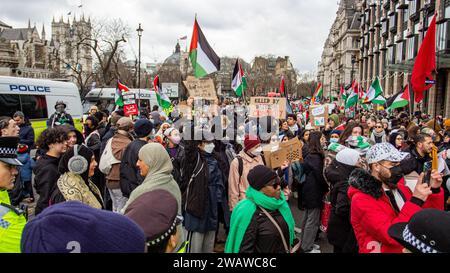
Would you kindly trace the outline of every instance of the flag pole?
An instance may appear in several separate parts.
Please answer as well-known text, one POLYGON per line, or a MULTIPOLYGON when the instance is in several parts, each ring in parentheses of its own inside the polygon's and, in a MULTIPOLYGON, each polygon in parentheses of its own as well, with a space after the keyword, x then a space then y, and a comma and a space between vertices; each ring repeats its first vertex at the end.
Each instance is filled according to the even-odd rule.
MULTIPOLYGON (((437 128, 437 103, 439 83, 439 78, 438 80, 439 72, 438 73, 439 65, 439 49, 437 49, 436 54, 436 77, 435 92, 435 96, 434 115, 434 129, 435 133, 439 133, 435 131, 438 129, 437 128)), ((437 35, 438 37, 438 42, 439 40, 439 30, 437 35)), ((435 16, 437 16, 436 14, 435 16)))

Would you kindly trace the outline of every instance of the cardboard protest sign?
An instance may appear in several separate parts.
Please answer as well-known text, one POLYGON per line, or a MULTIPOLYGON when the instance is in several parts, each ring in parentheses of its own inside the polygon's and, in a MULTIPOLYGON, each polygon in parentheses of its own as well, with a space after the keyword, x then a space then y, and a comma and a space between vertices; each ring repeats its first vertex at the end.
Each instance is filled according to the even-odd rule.
POLYGON ((270 168, 274 169, 282 166, 285 161, 293 162, 298 161, 303 161, 302 152, 302 148, 303 144, 299 140, 298 138, 294 138, 285 143, 266 145, 263 149, 266 165, 270 168))
POLYGON ((328 120, 328 106, 326 105, 311 105, 309 111, 310 118, 312 126, 315 127, 324 127, 326 124, 328 120))
POLYGON ((257 117, 270 116, 274 117, 278 119, 286 119, 286 98, 266 97, 250 97, 249 114, 250 117, 257 117))
POLYGON ((189 76, 191 77, 187 77, 186 81, 183 81, 184 84, 189 93, 190 96, 196 98, 200 98, 213 100, 217 99, 216 91, 213 79, 209 78, 203 79, 199 79, 189 76))

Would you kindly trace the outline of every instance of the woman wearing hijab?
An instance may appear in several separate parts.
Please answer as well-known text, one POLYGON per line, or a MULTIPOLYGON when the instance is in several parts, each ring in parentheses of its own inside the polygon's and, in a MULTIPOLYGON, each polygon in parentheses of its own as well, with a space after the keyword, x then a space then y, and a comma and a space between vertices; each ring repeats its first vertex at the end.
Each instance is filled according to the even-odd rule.
MULTIPOLYGON (((128 201, 122 210, 123 214, 130 205, 139 197, 145 193, 157 190, 164 190, 168 192, 176 199, 178 206, 178 215, 182 215, 181 206, 181 194, 180 189, 177 183, 171 175, 173 168, 173 166, 170 158, 164 147, 158 143, 150 143, 143 146, 139 151, 139 158, 137 163, 141 176, 143 176, 144 180, 141 185, 140 185, 132 191, 128 201)), ((177 228, 177 232, 179 235, 179 239, 177 243, 177 250, 181 247, 184 241, 184 234, 180 224, 177 228)))
POLYGON ((56 186, 50 198, 50 204, 52 205, 63 202, 70 201, 78 201, 95 208, 102 209, 103 203, 101 192, 91 180, 97 166, 94 154, 90 149, 83 145, 76 145, 70 149, 62 156, 58 166, 58 170, 61 175, 56 184, 56 186), (81 168, 82 173, 76 173, 80 167, 79 162, 71 162, 71 159, 74 158, 74 149, 77 149, 78 156, 80 156, 85 159, 86 167, 81 168))
POLYGON ((396 149, 401 150, 403 146, 404 140, 404 138, 402 134, 398 132, 392 132, 389 137, 389 143, 391 143, 396 149))
POLYGON ((258 165, 250 171, 247 177, 249 184, 246 194, 246 199, 240 201, 233 211, 231 218, 230 230, 225 247, 225 253, 289 253, 291 251, 295 237, 294 231, 295 223, 290 209, 285 197, 281 192, 281 182, 277 174, 270 169, 262 165, 258 165))
POLYGON ((162 189, 167 191, 173 195, 177 201, 178 205, 178 212, 181 216, 181 193, 178 185, 171 175, 173 167, 170 157, 162 145, 158 143, 150 143, 143 146, 139 151, 139 158, 137 163, 140 173, 144 178, 142 184, 132 191, 129 199, 122 211, 125 211, 129 204, 130 204, 138 197, 144 193, 158 189, 162 189))

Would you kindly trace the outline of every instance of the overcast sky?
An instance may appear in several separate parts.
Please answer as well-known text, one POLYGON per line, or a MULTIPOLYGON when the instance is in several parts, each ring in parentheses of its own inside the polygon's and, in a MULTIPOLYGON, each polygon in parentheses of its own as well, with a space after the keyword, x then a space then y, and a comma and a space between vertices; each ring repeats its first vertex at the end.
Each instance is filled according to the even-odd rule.
MULTIPOLYGON (((180 41, 183 49, 186 45, 183 43, 190 43, 195 13, 206 38, 219 56, 241 57, 249 63, 256 55, 273 54, 279 56, 290 56, 293 66, 301 71, 315 71, 322 52, 322 48, 337 11, 337 0, 197 0, 182 1, 178 0, 74 0, 21 0, 17 1, 2 0, 0 11, 0 20, 16 28, 26 27, 29 19, 36 24, 40 33, 43 22, 46 26, 47 40, 50 36, 50 26, 53 15, 58 21, 62 14, 67 22, 67 12, 72 11, 70 18, 71 23, 75 13, 77 17, 82 13, 93 18, 121 18, 135 31, 140 22, 144 30, 142 38, 142 62, 162 61, 172 53, 178 38, 187 35, 187 42, 180 41), (77 8, 81 3, 83 8, 77 8)), ((125 46, 131 60, 138 51, 137 34, 133 30, 133 36, 125 46)))

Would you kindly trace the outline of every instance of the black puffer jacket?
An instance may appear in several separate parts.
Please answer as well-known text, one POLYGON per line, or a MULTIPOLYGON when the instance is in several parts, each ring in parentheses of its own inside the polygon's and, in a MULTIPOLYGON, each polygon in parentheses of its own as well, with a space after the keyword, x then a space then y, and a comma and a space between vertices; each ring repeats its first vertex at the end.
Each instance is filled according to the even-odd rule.
POLYGON ((38 160, 34 169, 33 168, 33 172, 35 176, 34 181, 34 186, 39 197, 36 206, 35 211, 35 215, 37 215, 49 206, 50 197, 53 191, 57 181, 60 176, 58 169, 60 159, 45 154, 38 160))
MULTIPOLYGON (((241 243, 240 252, 243 253, 286 253, 280 233, 275 226, 258 206, 246 231, 241 243)), ((273 217, 280 227, 287 243, 289 243, 289 228, 281 213, 277 210, 273 211, 267 210, 272 217, 273 217)))
POLYGON ((138 139, 136 139, 129 144, 126 148, 123 154, 120 165, 120 186, 123 196, 129 198, 132 191, 140 185, 141 185, 144 179, 140 174, 140 172, 136 164, 138 160, 139 156, 138 157, 139 151, 148 142, 138 139))
POLYGON ((333 160, 329 166, 325 170, 325 176, 331 187, 330 198, 332 208, 331 208, 327 233, 329 243, 340 248, 345 252, 357 252, 357 247, 356 240, 350 220, 350 202, 347 194, 349 186, 348 180, 351 173, 356 167, 344 164, 337 161, 333 160))
POLYGON ((306 174, 306 178, 303 184, 301 197, 302 207, 307 209, 311 209, 322 208, 323 204, 323 199, 324 195, 328 192, 328 186, 323 176, 324 158, 324 154, 315 153, 311 153, 304 159, 304 170, 306 174))

